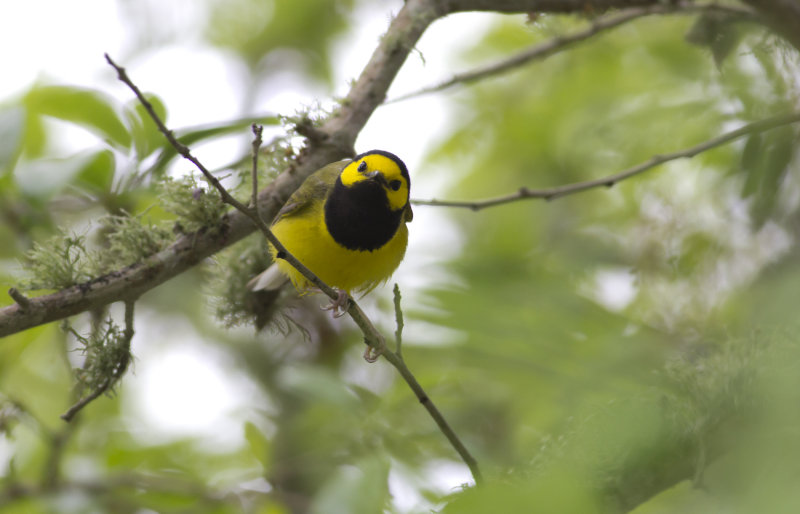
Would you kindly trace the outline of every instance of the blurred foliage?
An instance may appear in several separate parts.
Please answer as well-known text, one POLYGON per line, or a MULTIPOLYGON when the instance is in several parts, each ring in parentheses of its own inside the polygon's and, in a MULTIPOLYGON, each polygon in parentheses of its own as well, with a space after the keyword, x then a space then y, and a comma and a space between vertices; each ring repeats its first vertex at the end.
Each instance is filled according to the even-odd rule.
MULTIPOLYGON (((372 513, 377 512, 630 512, 648 514, 679 512, 796 512, 800 502, 796 478, 800 347, 795 313, 800 286, 798 128, 787 126, 746 138, 606 188, 548 202, 527 201, 480 211, 448 210, 463 249, 441 266, 445 277, 405 296, 405 357, 411 370, 480 463, 488 484, 471 488, 463 465, 406 386, 384 362, 369 367, 358 359, 360 337, 303 299, 287 306, 289 317, 308 331, 260 332, 239 328, 257 315, 258 300, 244 295, 244 283, 266 264, 263 240, 251 237, 215 256, 216 265, 196 268, 145 295, 138 303, 132 367, 111 399, 100 397, 67 426, 58 418, 76 399, 74 371, 120 335, 118 307, 74 318, 67 334, 50 323, 0 341, 0 512, 372 513), (236 427, 223 444, 204 436, 155 437, 131 406, 138 349, 169 349, 193 334, 204 357, 247 386, 236 391, 246 412, 227 413, 236 427)), ((417 173, 445 169, 446 197, 479 199, 528 187, 546 187, 606 176, 661 154, 705 141, 744 123, 789 111, 798 101, 798 57, 761 29, 724 20, 660 15, 636 21, 538 63, 446 95, 450 124, 417 173)), ((137 262, 163 249, 173 238, 211 225, 225 211, 215 192, 189 175, 175 176, 168 166, 176 157, 141 107, 83 87, 40 83, 0 106, 0 277, 6 288, 22 284, 18 261, 29 268, 31 288, 58 289, 137 262), (70 153, 59 148, 60 127, 54 118, 96 136, 96 147, 70 153)), ((354 19, 355 2, 237 2, 209 2, 206 37, 254 70, 285 55, 300 56, 308 80, 330 79, 334 38, 370 20, 354 19)), ((498 21, 454 61, 461 67, 488 62, 587 23, 579 17, 509 16, 498 21)), ((174 131, 192 146, 236 133, 249 142, 249 123, 279 124, 279 117, 221 121, 174 131)), ((294 151, 286 137, 265 146, 263 185, 294 151)), ((250 160, 245 156, 222 177, 246 200, 250 160)), ((393 330, 391 302, 368 305, 388 336, 393 330)), ((150 94, 155 110, 168 119, 168 106, 150 94)), ((186 378, 175 368, 175 387, 186 378)))
POLYGON ((296 67, 299 61, 306 76, 330 81, 332 61, 330 41, 349 27, 348 16, 354 5, 354 0, 304 0, 293 2, 274 0, 213 0, 210 4, 209 24, 207 28, 208 39, 214 44, 231 50, 254 69, 260 64, 269 64, 266 73, 274 73, 277 68, 296 67))

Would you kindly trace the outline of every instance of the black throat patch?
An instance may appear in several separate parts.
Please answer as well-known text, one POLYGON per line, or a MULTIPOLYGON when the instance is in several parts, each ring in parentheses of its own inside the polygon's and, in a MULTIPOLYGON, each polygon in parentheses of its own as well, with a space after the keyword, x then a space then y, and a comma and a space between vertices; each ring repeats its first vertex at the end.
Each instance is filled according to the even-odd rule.
POLYGON ((390 241, 399 227, 403 210, 391 211, 385 192, 380 184, 372 180, 366 180, 347 187, 342 184, 341 179, 338 178, 325 204, 325 222, 334 240, 341 245, 351 250, 366 251, 376 250, 390 241))

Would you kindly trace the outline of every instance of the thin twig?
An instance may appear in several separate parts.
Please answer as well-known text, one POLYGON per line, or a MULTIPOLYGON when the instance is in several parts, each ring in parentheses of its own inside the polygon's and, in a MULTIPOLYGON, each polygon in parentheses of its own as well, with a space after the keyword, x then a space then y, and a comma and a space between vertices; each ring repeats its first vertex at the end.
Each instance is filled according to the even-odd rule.
MULTIPOLYGON (((106 60, 117 72, 119 80, 126 84, 132 91, 156 124, 159 130, 180 155, 192 163, 204 175, 206 179, 219 193, 223 202, 228 204, 249 218, 276 249, 278 257, 287 261, 315 286, 332 299, 336 299, 338 295, 336 291, 325 283, 293 256, 275 236, 258 214, 257 204, 250 208, 232 196, 220 182, 197 158, 193 156, 189 148, 178 141, 172 132, 165 125, 141 91, 129 78, 124 68, 119 66, 106 54, 106 60)), ((350 302, 354 302, 351 297, 350 302)))
POLYGON ((21 309, 25 309, 29 308, 31 304, 30 300, 22 293, 17 289, 15 287, 11 287, 8 291, 9 296, 19 305, 21 309))
POLYGON ((469 468, 476 483, 481 485, 483 478, 477 461, 463 444, 437 408, 430 399, 422 387, 417 381, 415 377, 405 364, 404 360, 397 354, 387 350, 383 355, 385 359, 391 363, 400 374, 412 390, 419 401, 427 410, 439 428, 469 468))
POLYGON ((710 4, 679 3, 672 5, 664 4, 624 9, 618 13, 597 18, 593 20, 588 28, 566 35, 557 36, 550 40, 530 47, 508 58, 464 72, 456 74, 449 79, 437 84, 387 100, 385 105, 448 89, 460 84, 467 84, 513 70, 535 60, 541 60, 567 49, 594 36, 640 18, 653 15, 676 14, 690 14, 709 11, 720 12, 746 19, 756 19, 756 14, 751 10, 739 7, 710 4))
POLYGON ((395 352, 402 360, 402 335, 404 327, 404 319, 401 304, 401 294, 399 286, 396 282, 393 289, 393 299, 395 312, 396 328, 395 332, 396 348, 395 352))
POLYGON ((130 345, 134 332, 133 324, 135 299, 125 300, 125 327, 122 340, 122 355, 111 377, 109 377, 96 389, 89 394, 78 401, 63 414, 60 417, 65 421, 71 421, 75 415, 79 412, 87 405, 110 389, 122 376, 127 369, 130 359, 130 345))
POLYGON ((223 201, 245 213, 250 210, 236 199, 224 188, 216 177, 196 158, 191 153, 188 147, 178 141, 173 132, 168 129, 160 118, 156 113, 152 105, 134 83, 129 78, 124 68, 117 65, 108 54, 104 54, 107 62, 116 70, 119 80, 126 84, 134 93, 139 101, 156 124, 159 130, 180 155, 194 164, 202 173, 208 182, 219 191, 223 201))
POLYGON ((402 354, 402 334, 404 327, 404 319, 401 304, 401 294, 399 285, 395 284, 393 290, 393 299, 395 311, 396 325, 395 337, 396 341, 396 348, 395 353, 387 349, 384 353, 384 358, 394 366, 404 379, 420 402, 427 410, 437 425, 469 468, 477 485, 482 482, 482 475, 478 463, 461 441, 423 389, 405 363, 402 354))
MULTIPOLYGON (((117 71, 119 77, 134 93, 150 115, 162 133, 181 155, 196 166, 219 192, 224 201, 252 219, 268 240, 276 248, 278 257, 286 260, 307 279, 332 299, 338 298, 338 292, 324 282, 299 261, 282 245, 259 215, 257 205, 250 209, 234 199, 221 184, 191 153, 189 148, 179 143, 150 106, 136 85, 132 83, 123 69, 106 56, 107 60, 117 71)), ((375 327, 353 298, 349 297, 347 312, 361 330, 369 347, 375 350, 375 361, 381 354, 395 367, 430 414, 448 440, 470 469, 476 482, 479 483, 482 479, 478 464, 460 440, 402 360, 401 356, 390 351, 386 346, 384 337, 375 327)), ((254 152, 253 162, 254 170, 257 166, 258 152, 254 152)))
POLYGON ((255 209, 258 213, 258 155, 263 139, 262 141, 263 126, 253 123, 251 127, 254 137, 252 144, 252 189, 251 208, 255 209))
MULTIPOLYGON (((296 156, 286 170, 259 193, 259 211, 267 220, 275 215, 283 203, 307 176, 325 165, 353 154, 353 144, 369 118, 380 103, 406 59, 428 26, 437 19, 457 9, 458 5, 436 6, 429 0, 408 0, 393 18, 385 36, 380 39, 370 59, 335 112, 319 128, 332 136, 318 145, 310 144, 296 156)), ((22 310, 17 303, 0 308, 0 338, 131 297, 137 297, 173 278, 252 233, 257 227, 250 216, 235 210, 228 213, 212 226, 179 237, 168 247, 133 264, 82 283, 31 299, 31 308, 22 310)), ((469 10, 497 10, 493 5, 470 6, 469 10)), ((595 0, 609 5, 623 0, 595 0)))
POLYGON ((526 199, 538 199, 551 200, 599 187, 611 187, 619 182, 644 172, 667 162, 683 158, 690 158, 741 137, 751 134, 763 132, 782 126, 800 122, 800 113, 776 116, 750 123, 732 131, 685 149, 666 154, 652 156, 649 160, 615 174, 599 179, 583 181, 547 189, 530 189, 524 186, 514 193, 484 200, 472 201, 418 200, 410 201, 415 205, 421 205, 466 208, 477 211, 485 208, 526 199))

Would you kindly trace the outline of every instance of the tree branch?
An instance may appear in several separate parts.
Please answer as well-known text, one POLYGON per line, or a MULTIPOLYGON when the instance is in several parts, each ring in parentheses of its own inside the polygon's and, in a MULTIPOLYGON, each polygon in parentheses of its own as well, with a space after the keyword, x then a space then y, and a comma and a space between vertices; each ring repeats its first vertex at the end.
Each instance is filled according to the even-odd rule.
POLYGON ((251 127, 254 137, 252 144, 252 168, 251 175, 252 187, 251 208, 257 211, 258 199, 258 155, 262 142, 263 126, 253 123, 251 127))
POLYGON ((396 341, 396 348, 394 352, 388 349, 384 351, 383 356, 395 368, 411 389, 420 403, 424 406, 439 428, 469 468, 476 484, 480 484, 483 479, 478 463, 461 441, 455 432, 434 404, 405 363, 402 353, 402 334, 404 323, 401 305, 401 296, 399 286, 395 284, 393 291, 396 325, 395 337, 396 341))
POLYGON ((478 485, 482 483, 483 478, 477 462, 466 447, 463 444, 450 426, 406 365, 402 357, 394 352, 387 350, 382 355, 399 373, 414 393, 419 401, 429 413, 439 428, 469 468, 475 481, 478 485))
POLYGON ((194 164, 202 173, 210 184, 217 189, 221 196, 223 202, 228 204, 247 215, 251 211, 247 207, 235 198, 224 188, 216 177, 196 158, 191 153, 188 147, 177 140, 172 131, 168 129, 160 118, 156 113, 152 105, 134 83, 129 78, 124 68, 120 67, 110 57, 107 53, 104 55, 107 62, 116 70, 119 80, 126 84, 134 93, 139 101, 148 113, 157 126, 158 129, 181 156, 194 164))
MULTIPOLYGON (((160 131, 181 156, 193 163, 206 179, 220 194, 222 201, 230 205, 240 213, 249 218, 275 248, 278 256, 288 262, 299 271, 316 287, 332 299, 336 299, 338 295, 334 289, 326 284, 302 263, 294 257, 274 235, 267 224, 260 216, 256 205, 250 208, 234 198, 213 174, 195 157, 191 153, 190 149, 178 141, 160 118, 136 84, 131 81, 124 68, 120 67, 106 54, 106 60, 117 72, 119 79, 129 87, 154 121, 160 131)), ((261 128, 254 126, 253 131, 255 135, 252 145, 253 151, 253 164, 252 179, 257 182, 258 149, 261 143, 261 128)), ((257 185, 254 185, 253 200, 257 199, 257 185)), ((364 315, 358 308, 354 313, 364 315)), ((350 303, 355 302, 350 297, 350 303)))
POLYGON ((460 84, 466 84, 513 70, 535 60, 541 60, 567 49, 594 36, 640 18, 653 15, 678 14, 691 14, 699 12, 723 12, 730 15, 735 15, 745 19, 755 19, 755 13, 747 9, 711 4, 678 3, 676 4, 658 4, 649 6, 628 8, 618 13, 593 20, 588 28, 567 35, 557 36, 550 40, 530 47, 506 59, 454 75, 449 79, 438 84, 430 86, 387 100, 386 104, 398 102, 424 95, 449 89, 460 84))
MULTIPOLYGON (((126 337, 129 343, 133 334, 132 323, 128 324, 128 312, 132 313, 135 298, 248 235, 258 228, 269 238, 265 220, 271 220, 282 204, 307 176, 323 166, 353 153, 355 139, 374 110, 384 99, 389 86, 421 35, 434 20, 450 13, 477 10, 504 12, 603 12, 607 9, 658 4, 659 0, 494 0, 407 0, 394 20, 336 114, 325 121, 292 165, 271 184, 260 192, 253 208, 249 209, 228 194, 222 193, 223 187, 162 124, 165 135, 177 150, 200 169, 212 185, 220 190, 224 200, 235 208, 214 225, 181 237, 166 249, 133 265, 55 293, 21 301, 0 310, 0 337, 122 300, 126 302, 126 337)), ((549 190, 548 199, 604 185, 608 186, 671 159, 688 157, 744 134, 720 136, 727 138, 705 148, 699 144, 697 152, 657 156, 644 164, 608 178, 549 190)), ((448 425, 398 355, 389 351, 384 355, 398 370, 441 428, 448 425)), ((355 302, 351 302, 348 311, 365 334, 371 334, 380 348, 385 347, 383 339, 355 302)), ((480 479, 475 462, 456 438, 451 441, 473 471, 476 481, 480 479)), ((792 13, 788 0, 769 0, 773 4, 781 4, 786 12, 792 13)), ((449 440, 453 433, 442 428, 449 440)), ((269 239, 277 247, 281 243, 269 239)))
MULTIPOLYGON (((399 353, 395 354, 387 348, 384 337, 375 327, 353 298, 349 296, 347 312, 362 332, 368 347, 365 359, 373 363, 381 354, 395 367, 430 414, 439 428, 470 469, 476 484, 483 480, 477 462, 468 451, 408 368, 399 353), (369 348, 376 350, 374 358, 370 358, 369 348)), ((162 133, 181 155, 194 164, 220 193, 222 198, 240 212, 250 218, 272 245, 276 248, 278 257, 287 261, 307 279, 334 301, 339 293, 324 282, 288 251, 274 235, 268 226, 259 216, 257 208, 250 208, 235 200, 222 185, 191 153, 188 147, 178 142, 149 104, 139 89, 128 77, 124 69, 117 65, 106 55, 108 62, 117 70, 119 78, 131 89, 143 105, 162 133)), ((253 131, 255 136, 252 145, 253 154, 252 175, 254 200, 256 195, 258 152, 261 142, 261 128, 254 126, 253 131)), ((73 409, 77 410, 107 390, 106 386, 80 402, 63 417, 67 416, 73 409)), ((396 307, 399 311, 399 293, 396 293, 396 307)), ((127 326, 128 313, 126 302, 126 336, 128 332, 127 326)), ((398 338, 402 328, 398 324, 398 338)))
POLYGON ((484 200, 470 201, 420 200, 412 200, 411 204, 435 206, 465 208, 477 211, 485 208, 527 199, 538 199, 551 200, 592 189, 602 187, 611 187, 619 182, 642 173, 667 162, 683 158, 689 158, 749 134, 764 132, 782 126, 800 122, 800 112, 786 115, 781 115, 750 123, 732 131, 685 149, 666 154, 656 155, 644 162, 615 174, 603 178, 579 182, 546 189, 530 189, 523 187, 514 193, 484 200))
MULTIPOLYGON (((660 4, 663 0, 439 0, 440 8, 447 13, 474 11, 492 11, 510 13, 538 12, 543 13, 602 13, 615 8, 619 9, 660 4)), ((800 4, 795 0, 742 0, 762 15, 765 20, 780 34, 796 48, 800 51, 800 4)))
POLYGON ((393 299, 395 314, 396 329, 395 332, 395 352, 402 360, 402 335, 404 327, 404 318, 401 306, 401 294, 399 286, 396 282, 393 289, 393 299))
POLYGON ((28 298, 22 293, 17 289, 15 287, 11 287, 8 291, 9 296, 19 305, 21 309, 26 309, 30 307, 30 299, 28 298))
POLYGON ((372 113, 384 100, 389 87, 397 73, 423 33, 434 20, 447 14, 447 8, 441 0, 407 0, 380 41, 370 60, 342 102, 340 111, 322 126, 321 130, 340 143, 352 147, 356 137, 372 113))
MULTIPOLYGON (((261 219, 271 220, 286 200, 308 175, 325 165, 355 153, 352 147, 356 137, 373 111, 384 99, 389 86, 424 30, 437 18, 460 11, 479 10, 506 12, 585 12, 585 0, 408 0, 392 21, 369 61, 336 112, 318 129, 328 136, 308 144, 291 165, 258 195, 258 208, 261 219)), ((130 266, 48 295, 31 298, 27 309, 15 304, 0 309, 0 338, 46 323, 62 319, 118 301, 137 297, 247 236, 256 229, 251 217, 235 210, 225 215, 216 225, 182 236, 166 249, 130 266)), ((597 12, 616 7, 655 4, 659 1, 595 0, 591 4, 597 12)))
MULTIPOLYGON (((310 142, 290 166, 258 194, 258 212, 261 219, 268 221, 272 219, 286 200, 308 175, 327 164, 353 154, 353 142, 371 114, 385 97, 386 91, 418 39, 430 23, 444 13, 432 0, 409 0, 395 18, 339 110, 326 121, 319 130, 328 136, 316 142, 310 142)), ((48 295, 31 298, 27 309, 17 303, 0 309, 0 338, 46 323, 62 319, 127 298, 135 298, 190 268, 208 257, 237 242, 257 229, 252 217, 235 210, 223 216, 218 224, 182 236, 166 249, 130 266, 48 295)))
POLYGON ((537 12, 570 13, 604 12, 614 8, 623 8, 656 4, 659 0, 516 0, 439 0, 442 7, 448 13, 475 11, 492 11, 504 13, 522 13, 537 12))

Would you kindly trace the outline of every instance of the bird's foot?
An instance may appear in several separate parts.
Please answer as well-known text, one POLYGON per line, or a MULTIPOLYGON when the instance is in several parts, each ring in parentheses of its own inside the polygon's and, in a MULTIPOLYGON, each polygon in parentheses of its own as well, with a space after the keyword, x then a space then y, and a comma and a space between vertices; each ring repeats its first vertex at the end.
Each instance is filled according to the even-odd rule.
POLYGON ((333 300, 327 305, 321 307, 322 310, 329 310, 333 311, 333 317, 338 318, 345 315, 349 306, 350 299, 347 292, 339 289, 337 289, 337 298, 333 300))

